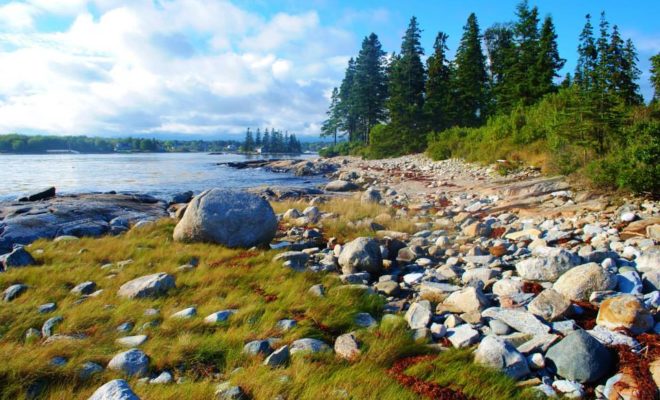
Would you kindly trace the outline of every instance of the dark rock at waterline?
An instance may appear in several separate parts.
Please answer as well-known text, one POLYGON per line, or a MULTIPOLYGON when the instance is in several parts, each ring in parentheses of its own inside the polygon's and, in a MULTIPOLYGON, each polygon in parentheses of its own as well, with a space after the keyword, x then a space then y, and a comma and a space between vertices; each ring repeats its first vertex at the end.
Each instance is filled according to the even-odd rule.
POLYGON ((0 257, 0 271, 3 271, 13 267, 22 267, 32 265, 36 262, 34 259, 29 252, 28 252, 21 246, 17 246, 10 252, 1 256, 0 257))
POLYGON ((110 194, 88 194, 75 196, 61 196, 33 203, 17 202, 0 202, 0 254, 12 251, 15 244, 26 245, 40 238, 51 239, 61 235, 86 236, 98 236, 107 233, 111 230, 110 221, 120 218, 131 223, 147 219, 155 219, 167 216, 166 203, 153 197, 144 195, 110 194))
POLYGON ((18 201, 21 202, 27 202, 43 200, 55 197, 56 193, 56 187, 48 187, 50 188, 43 189, 30 193, 25 196, 19 198, 18 201))
POLYGON ((170 204, 176 204, 187 203, 191 201, 195 194, 191 191, 185 191, 187 192, 183 192, 175 194, 170 198, 169 203, 170 204))

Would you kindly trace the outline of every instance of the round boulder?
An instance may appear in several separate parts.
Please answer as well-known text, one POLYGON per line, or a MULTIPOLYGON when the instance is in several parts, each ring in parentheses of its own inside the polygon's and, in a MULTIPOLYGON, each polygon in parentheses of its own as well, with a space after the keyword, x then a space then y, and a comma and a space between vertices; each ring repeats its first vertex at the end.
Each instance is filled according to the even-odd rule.
POLYGON ((612 330, 619 328, 629 329, 634 334, 639 334, 647 331, 654 326, 654 319, 652 315, 634 295, 622 295, 607 299, 601 304, 597 318, 596 323, 612 330))
POLYGON ((596 263, 589 263, 572 268, 561 276, 553 285, 553 289, 567 298, 576 301, 583 301, 588 300, 591 294, 595 291, 613 290, 617 285, 617 277, 606 270, 596 263))
POLYGON ((126 381, 121 379, 113 380, 105 384, 97 389, 88 400, 139 400, 139 398, 132 390, 126 381))
POLYGON ((270 205, 267 201, 256 195, 244 192, 220 189, 212 189, 203 192, 190 202, 181 221, 176 225, 173 236, 175 241, 190 242, 211 242, 234 248, 240 247, 247 248, 254 246, 268 244, 274 237, 277 227, 277 219, 270 205))
POLYGON ((360 237, 350 242, 343 247, 338 260, 344 274, 351 274, 360 271, 364 271, 377 275, 381 273, 382 269, 382 256, 379 244, 375 240, 365 237, 360 237))
POLYGON ((569 334, 558 343, 550 348, 546 355, 550 367, 555 370, 558 375, 567 379, 583 383, 596 381, 602 377, 608 372, 614 361, 612 356, 607 348, 589 334, 582 330, 578 330, 569 334))

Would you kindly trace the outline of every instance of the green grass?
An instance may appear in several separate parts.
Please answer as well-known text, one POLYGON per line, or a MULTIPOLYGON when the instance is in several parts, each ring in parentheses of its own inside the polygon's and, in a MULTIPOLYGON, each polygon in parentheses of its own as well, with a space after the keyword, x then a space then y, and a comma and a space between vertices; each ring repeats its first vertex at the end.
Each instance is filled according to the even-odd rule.
MULTIPOLYGON (((226 249, 218 245, 174 243, 171 238, 174 222, 169 220, 121 236, 65 242, 40 241, 29 246, 40 266, 12 269, 0 275, 0 290, 19 282, 29 285, 29 290, 14 301, 0 305, 0 399, 22 399, 30 386, 41 381, 46 388, 41 398, 50 399, 86 398, 102 384, 121 375, 112 371, 105 371, 87 380, 78 378, 77 370, 83 362, 92 361, 105 366, 114 354, 124 350, 114 343, 117 338, 127 335, 116 331, 116 326, 128 321, 135 323, 132 336, 146 323, 157 320, 159 324, 144 331, 149 338, 142 348, 151 359, 151 371, 167 370, 186 379, 186 384, 140 385, 134 378, 128 381, 142 399, 212 399, 215 385, 224 378, 240 385, 255 399, 271 399, 278 394, 295 399, 346 398, 414 399, 415 395, 388 377, 386 371, 397 358, 430 351, 423 346, 412 342, 405 322, 398 320, 371 330, 361 330, 353 323, 356 312, 368 312, 379 320, 384 300, 359 290, 339 290, 340 283, 335 274, 319 274, 294 272, 271 260, 276 253, 226 249), (363 346, 360 358, 350 363, 331 356, 296 357, 288 367, 272 370, 262 365, 262 357, 250 358, 240 352, 247 341, 277 336, 284 344, 303 337, 315 337, 332 345, 337 334, 355 331, 363 346), (165 272, 176 276, 177 288, 165 296, 154 299, 126 300, 116 296, 117 289, 130 279, 156 272, 165 272), (65 319, 54 330, 60 334, 84 333, 87 338, 77 341, 60 341, 45 346, 40 340, 25 342, 24 333, 31 327, 39 329, 48 318, 58 315, 65 319), (68 292, 74 285, 89 280, 96 282, 102 294, 79 303, 78 297, 68 292), (209 326, 202 323, 203 318, 211 312, 236 307, 239 311, 225 325, 209 326), (170 320, 167 316, 189 306, 197 306, 198 316, 189 320, 170 320), (274 326, 282 318, 297 318, 299 326, 287 332, 279 332, 274 326), (321 299, 307 293, 310 286, 319 283, 326 285, 327 296, 321 299), (50 314, 38 314, 37 306, 56 301, 58 310, 50 314), (199 266, 191 272, 177 272, 177 267, 199 257, 199 266), (50 366, 49 361, 56 356, 66 357, 70 361, 63 367, 50 366), (146 308, 160 309, 160 316, 144 316, 146 308), (132 263, 120 268, 116 263, 132 258, 132 263), (101 269, 106 263, 115 263, 111 269, 101 269)), ((383 211, 379 206, 366 206, 350 212, 369 215, 383 211)), ((471 368, 469 359, 454 363, 457 369, 471 368)), ((331 210, 340 206, 330 202, 324 210, 331 210)))

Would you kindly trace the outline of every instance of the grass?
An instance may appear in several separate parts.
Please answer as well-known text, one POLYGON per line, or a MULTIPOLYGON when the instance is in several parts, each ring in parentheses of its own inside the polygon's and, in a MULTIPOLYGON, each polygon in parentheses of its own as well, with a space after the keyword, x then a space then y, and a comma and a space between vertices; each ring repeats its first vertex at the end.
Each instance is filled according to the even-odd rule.
MULTIPOLYGON (((151 359, 150 367, 152 372, 171 371, 176 378, 185 378, 185 384, 143 385, 129 378, 132 388, 142 399, 212 399, 217 382, 227 379, 241 386, 255 399, 272 399, 278 394, 291 399, 347 398, 414 399, 416 395, 387 376, 386 371, 397 358, 428 352, 427 347, 413 342, 404 320, 389 321, 372 330, 359 329, 354 322, 355 313, 367 312, 380 320, 384 301, 359 289, 339 290, 340 283, 336 275, 294 272, 271 260, 276 252, 236 250, 208 244, 182 244, 171 241, 174 221, 164 220, 154 225, 117 236, 66 242, 38 241, 29 246, 39 266, 12 269, 0 275, 0 290, 16 283, 28 284, 28 291, 13 301, 0 306, 0 399, 25 399, 27 388, 44 387, 41 399, 87 398, 103 383, 123 376, 113 371, 105 371, 86 380, 78 377, 78 367, 89 360, 104 366, 122 349, 114 341, 121 336, 145 333, 149 338, 141 348, 151 359), (248 357, 242 354, 243 345, 250 340, 280 337, 282 345, 303 337, 315 337, 332 345, 337 334, 354 331, 362 344, 362 355, 352 363, 331 356, 296 356, 286 368, 272 369, 262 366, 262 357, 248 357), (177 287, 166 296, 153 299, 125 300, 115 295, 119 287, 130 279, 156 272, 165 272, 175 276, 177 287), (54 329, 57 334, 85 333, 86 339, 71 341, 59 341, 46 345, 40 340, 25 341, 24 334, 31 327, 39 329, 52 316, 63 316, 63 322, 54 329), (69 289, 87 280, 96 282, 101 294, 81 302, 69 289), (214 326, 203 325, 202 319, 210 313, 235 307, 239 311, 225 324, 214 326), (198 316, 188 320, 172 320, 167 316, 189 306, 197 306, 198 316), (298 319, 298 327, 286 332, 277 331, 276 322, 284 318, 298 319), (309 295, 308 288, 321 282, 328 292, 324 299, 309 295), (199 266, 190 272, 178 272, 177 267, 195 258, 199 258, 199 266), (57 302, 57 310, 50 314, 38 314, 37 306, 50 302, 57 302), (116 327, 125 322, 132 322, 135 326, 130 333, 118 333, 116 327), (70 360, 62 367, 50 366, 50 360, 57 355, 70 360), (158 316, 145 316, 148 307, 161 310, 158 316), (117 263, 129 259, 134 261, 120 268, 117 263), (110 269, 100 267, 112 262, 110 269), (155 321, 152 327, 140 328, 155 321)), ((350 236, 361 232, 341 227, 347 216, 373 217, 384 211, 384 207, 335 200, 320 207, 325 212, 347 212, 323 228, 350 236)), ((460 359, 453 364, 457 369, 472 368, 468 359, 460 359)), ((275 204, 276 209, 288 208, 292 204, 275 204)))

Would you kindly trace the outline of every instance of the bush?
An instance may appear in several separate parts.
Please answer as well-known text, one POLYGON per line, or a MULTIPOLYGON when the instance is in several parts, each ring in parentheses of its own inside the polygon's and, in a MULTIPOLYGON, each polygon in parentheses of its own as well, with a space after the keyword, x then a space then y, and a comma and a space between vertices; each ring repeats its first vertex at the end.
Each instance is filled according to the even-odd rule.
POLYGON ((363 143, 353 142, 340 142, 335 145, 332 145, 319 150, 319 155, 322 157, 332 157, 339 156, 358 155, 362 155, 364 147, 363 143))

